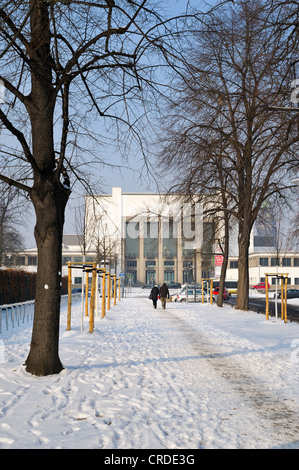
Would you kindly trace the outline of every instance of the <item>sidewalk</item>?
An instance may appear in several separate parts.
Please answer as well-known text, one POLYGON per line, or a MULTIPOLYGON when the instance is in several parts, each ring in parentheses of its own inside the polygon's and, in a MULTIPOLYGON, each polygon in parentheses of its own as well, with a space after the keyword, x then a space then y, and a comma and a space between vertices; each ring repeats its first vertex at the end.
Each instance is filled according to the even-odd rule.
POLYGON ((120 449, 192 449, 299 448, 298 414, 299 410, 298 384, 299 342, 299 324, 267 321, 262 314, 237 312, 229 306, 222 309, 212 305, 167 303, 167 308, 163 311, 160 301, 157 310, 152 309, 152 302, 146 298, 131 297, 122 300, 108 312, 104 319, 95 318, 95 333, 88 334, 88 318, 84 318, 84 333, 80 328, 80 305, 72 307, 72 331, 65 331, 66 311, 62 313, 61 326, 60 356, 65 368, 61 375, 39 378, 28 376, 21 365, 26 357, 31 337, 29 328, 5 341, 5 362, 0 365, 0 448, 89 448, 120 449))

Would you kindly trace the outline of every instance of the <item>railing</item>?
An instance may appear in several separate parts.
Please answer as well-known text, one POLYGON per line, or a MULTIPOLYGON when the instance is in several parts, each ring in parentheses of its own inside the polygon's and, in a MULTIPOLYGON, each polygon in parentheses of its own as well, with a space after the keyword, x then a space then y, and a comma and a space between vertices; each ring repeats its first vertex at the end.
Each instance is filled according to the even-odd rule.
POLYGON ((14 328, 16 326, 20 326, 21 323, 32 321, 34 313, 34 300, 24 302, 11 304, 0 305, 0 334, 3 334, 5 328, 7 332, 10 328, 14 328))
MULTIPOLYGON (((33 320, 34 314, 34 307, 35 299, 32 300, 18 303, 0 305, 0 335, 4 334, 4 332, 9 330, 12 328, 18 327, 22 324, 28 323, 33 320)), ((61 298, 61 308, 66 308, 68 300, 68 295, 62 295, 61 298)), ((72 295, 72 301, 81 300, 81 294, 76 293, 72 295)))

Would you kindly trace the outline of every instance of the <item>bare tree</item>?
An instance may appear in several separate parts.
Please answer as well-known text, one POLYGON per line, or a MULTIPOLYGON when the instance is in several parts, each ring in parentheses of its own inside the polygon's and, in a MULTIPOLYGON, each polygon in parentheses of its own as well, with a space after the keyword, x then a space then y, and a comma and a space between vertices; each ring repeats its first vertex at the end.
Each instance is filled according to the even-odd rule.
POLYGON ((26 361, 26 371, 36 375, 58 374, 63 367, 58 354, 59 330, 62 239, 65 209, 74 181, 80 178, 82 169, 91 161, 108 161, 102 156, 109 135, 112 141, 118 138, 111 126, 116 122, 118 131, 125 124, 139 144, 143 143, 138 129, 142 128, 140 116, 145 114, 146 100, 159 91, 159 80, 154 80, 153 76, 159 65, 173 63, 179 54, 172 40, 171 23, 160 16, 156 6, 148 0, 101 0, 94 2, 75 0, 28 0, 24 1, 2 0, 0 4, 0 79, 6 88, 5 101, 0 108, 0 120, 9 140, 1 145, 1 179, 9 185, 17 187, 27 193, 34 207, 36 216, 35 236, 38 250, 38 265, 34 323, 30 351, 26 361), (107 123, 107 129, 99 130, 102 122, 107 123))
MULTIPOLYGON (((248 310, 249 279, 248 270, 248 253, 251 230, 263 203, 274 193, 282 193, 289 185, 289 171, 298 166, 298 112, 288 115, 280 111, 286 102, 290 103, 290 86, 289 75, 291 58, 297 46, 297 37, 277 27, 290 12, 282 8, 273 12, 266 2, 258 0, 252 1, 244 0, 230 7, 209 15, 204 26, 200 26, 194 38, 194 46, 190 45, 190 66, 182 83, 177 87, 181 93, 178 104, 173 104, 171 131, 168 135, 173 147, 179 140, 178 136, 188 140, 190 149, 195 149, 196 164, 192 158, 189 166, 190 180, 197 174, 198 193, 210 184, 218 198, 223 186, 219 175, 227 179, 225 189, 229 205, 224 208, 238 223, 239 268, 237 309, 248 310), (205 176, 200 182, 200 173, 205 176), (215 161, 218 167, 216 172, 215 161)), ((180 157, 187 161, 186 147, 180 157)), ((175 157, 172 161, 176 165, 175 157)))
MULTIPOLYGON (((180 148, 184 153, 186 157, 181 162, 184 168, 192 171, 188 175, 182 167, 185 176, 180 182, 173 185, 170 190, 170 193, 179 191, 181 195, 183 194, 184 201, 189 201, 194 199, 194 194, 196 194, 196 201, 203 205, 203 209, 204 227, 206 222, 214 225, 213 233, 203 233, 204 238, 202 246, 198 249, 203 261, 210 258, 216 254, 215 249, 216 244, 220 250, 223 257, 223 261, 221 269, 219 288, 219 293, 217 301, 217 306, 222 306, 223 302, 223 295, 229 252, 229 236, 231 215, 229 205, 229 196, 226 190, 227 179, 222 172, 218 173, 219 165, 219 155, 214 155, 210 146, 209 159, 209 165, 202 154, 193 153, 184 137, 184 149, 180 148), (191 169, 189 165, 190 158, 192 160, 191 169), (211 159, 212 155, 216 158, 211 159)), ((178 148, 176 152, 163 152, 163 163, 175 161, 178 154, 178 148)))
POLYGON ((111 223, 108 229, 107 218, 105 221, 103 213, 100 217, 95 217, 93 221, 91 238, 90 242, 93 249, 96 253, 98 263, 103 263, 105 267, 108 263, 112 268, 112 265, 115 269, 116 258, 117 260, 117 255, 120 251, 119 232, 117 228, 113 226, 112 231, 111 230, 111 223))
POLYGON ((78 238, 81 252, 83 256, 83 261, 87 260, 86 259, 86 255, 92 250, 92 244, 88 236, 87 231, 87 223, 86 225, 87 217, 87 212, 86 203, 82 206, 78 206, 75 210, 75 223, 76 231, 78 238))
MULTIPOLYGON (((22 235, 20 231, 20 223, 16 224, 20 219, 20 210, 19 206, 20 202, 19 193, 15 188, 7 186, 0 182, 0 266, 2 266, 4 254, 8 252, 12 254, 16 254, 23 248, 23 242, 22 235)), ((23 201, 20 206, 24 209, 25 205, 23 201)))

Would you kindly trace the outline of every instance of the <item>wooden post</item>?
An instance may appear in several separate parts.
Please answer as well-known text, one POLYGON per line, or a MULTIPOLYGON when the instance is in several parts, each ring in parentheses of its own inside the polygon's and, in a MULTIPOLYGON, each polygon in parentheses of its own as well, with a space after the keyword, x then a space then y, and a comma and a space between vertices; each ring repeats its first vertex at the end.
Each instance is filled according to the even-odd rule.
POLYGON ((107 291, 108 296, 107 299, 107 310, 110 310, 110 303, 111 287, 111 277, 110 272, 106 273, 108 274, 107 291))
POLYGON ((285 319, 284 318, 284 279, 282 275, 281 277, 281 320, 285 319))
POLYGON ((117 290, 116 281, 116 274, 114 274, 114 285, 113 283, 114 287, 114 307, 116 304, 116 288, 117 290))
POLYGON ((85 285, 86 283, 85 300, 85 316, 88 317, 88 299, 89 283, 89 273, 87 269, 86 274, 86 281, 85 285))
MULTIPOLYGON (((84 289, 85 288, 84 281, 84 272, 82 269, 82 278, 81 289, 82 287, 81 296, 81 332, 83 332, 84 328, 84 319, 83 321, 84 313, 84 294, 85 296, 84 289)), ((84 258, 85 260, 85 257, 84 258)))
POLYGON ((204 282, 202 279, 202 304, 204 304, 204 282))
POLYGON ((98 272, 96 268, 95 288, 95 316, 98 317, 98 272))
POLYGON ((120 278, 118 278, 118 282, 119 294, 119 302, 121 299, 121 287, 120 278))
POLYGON ((265 280, 266 297, 266 320, 269 320, 269 304, 268 287, 268 276, 266 273, 265 280))
POLYGON ((90 307, 89 326, 89 333, 93 333, 94 329, 94 320, 95 300, 95 295, 96 275, 97 277, 96 268, 96 263, 93 263, 92 272, 92 277, 91 292, 90 307))
POLYGON ((71 264, 72 263, 68 262, 68 303, 67 322, 67 326, 66 330, 69 331, 71 330, 71 312, 72 294, 72 287, 71 268, 71 264))
POLYGON ((106 313, 105 311, 106 303, 106 284, 105 279, 106 275, 106 271, 107 270, 103 269, 102 284, 102 318, 104 318, 106 313))
POLYGON ((210 303, 212 306, 213 300, 213 279, 211 279, 210 282, 210 303))
POLYGON ((285 280, 285 295, 284 302, 285 300, 284 311, 284 320, 286 324, 287 322, 287 289, 288 279, 288 275, 286 275, 285 280))

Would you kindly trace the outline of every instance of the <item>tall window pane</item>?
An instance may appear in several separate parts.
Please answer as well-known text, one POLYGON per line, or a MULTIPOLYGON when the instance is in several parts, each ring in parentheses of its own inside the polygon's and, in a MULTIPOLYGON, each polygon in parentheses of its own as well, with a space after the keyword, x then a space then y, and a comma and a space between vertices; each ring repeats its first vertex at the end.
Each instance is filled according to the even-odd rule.
POLYGON ((154 258, 158 257, 158 222, 154 222, 150 221, 152 222, 145 222, 144 225, 144 257, 147 258, 154 258))
POLYGON ((135 225, 135 229, 136 233, 137 234, 133 233, 132 223, 127 221, 126 225, 126 229, 125 248, 125 254, 126 258, 135 258, 139 257, 139 224, 138 221, 135 225), (129 223, 130 225, 130 230, 129 227, 129 223))

